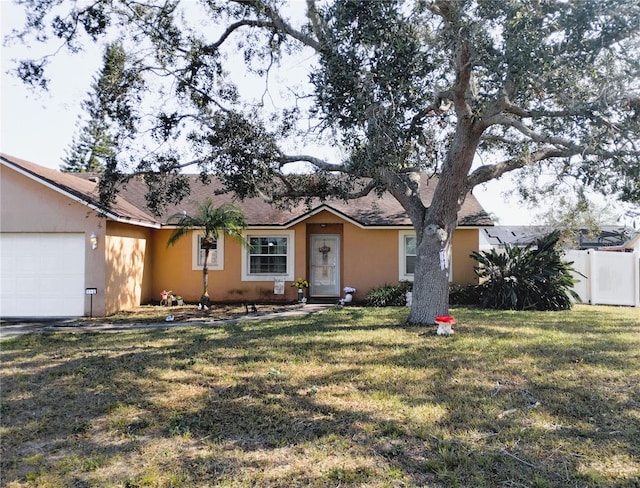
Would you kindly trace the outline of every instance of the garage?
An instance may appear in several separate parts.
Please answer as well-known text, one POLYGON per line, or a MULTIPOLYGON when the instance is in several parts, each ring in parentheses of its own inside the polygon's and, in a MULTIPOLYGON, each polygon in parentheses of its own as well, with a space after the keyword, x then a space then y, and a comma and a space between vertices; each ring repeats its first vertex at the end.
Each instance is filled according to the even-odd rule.
POLYGON ((0 233, 0 267, 1 271, 0 296, 0 316, 5 318, 14 317, 68 317, 84 315, 85 251, 85 239, 83 233, 0 233))

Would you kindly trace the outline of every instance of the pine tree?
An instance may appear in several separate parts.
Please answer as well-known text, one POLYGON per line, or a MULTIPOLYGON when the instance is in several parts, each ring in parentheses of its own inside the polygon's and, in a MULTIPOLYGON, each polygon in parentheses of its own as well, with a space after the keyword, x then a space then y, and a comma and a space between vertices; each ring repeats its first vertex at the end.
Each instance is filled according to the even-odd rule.
POLYGON ((64 159, 64 164, 59 168, 64 172, 71 172, 80 173, 85 172, 96 173, 100 173, 104 171, 104 161, 108 156, 112 154, 113 146, 111 137, 108 134, 108 129, 102 120, 90 119, 82 129, 67 151, 67 155, 64 159))
POLYGON ((130 88, 136 83, 136 75, 126 67, 127 58, 126 53, 120 43, 112 43, 106 47, 103 59, 103 67, 98 76, 92 84, 88 99, 83 102, 82 107, 89 119, 73 140, 64 159, 64 164, 59 168, 64 172, 90 172, 99 173, 104 171, 107 158, 114 157, 123 132, 121 122, 115 123, 116 118, 121 121, 123 117, 129 121, 130 128, 135 122, 129 98, 130 88))

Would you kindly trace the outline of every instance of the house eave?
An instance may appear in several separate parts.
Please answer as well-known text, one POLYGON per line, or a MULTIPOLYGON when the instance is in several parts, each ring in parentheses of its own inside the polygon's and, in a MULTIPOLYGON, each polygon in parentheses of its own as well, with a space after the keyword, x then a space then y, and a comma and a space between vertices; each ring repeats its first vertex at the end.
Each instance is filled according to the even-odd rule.
MULTIPOLYGON (((109 215, 104 215, 108 218, 116 222, 128 224, 146 228, 159 229, 162 227, 160 224, 146 221, 142 221, 134 219, 130 219, 123 217, 118 216, 114 214, 109 215)), ((90 203, 86 205, 91 206, 90 203)))
MULTIPOLYGON (((392 229, 390 230, 396 229, 400 230, 414 227, 411 223, 403 224, 392 223, 390 224, 380 224, 368 225, 361 222, 334 208, 327 204, 323 204, 290 221, 278 226, 252 226, 250 227, 279 228, 287 228, 296 225, 305 220, 324 211, 326 211, 356 226, 361 229, 379 230, 392 229)), ((474 229, 481 229, 494 226, 494 223, 486 225, 474 224, 459 224, 457 228, 474 229)))
POLYGON ((330 206, 326 204, 322 204, 301 215, 298 217, 282 224, 281 228, 288 228, 296 225, 307 219, 320 213, 326 211, 362 229, 370 227, 364 225, 356 220, 343 213, 338 211, 330 206))
MULTIPOLYGON (((290 221, 280 224, 251 224, 247 225, 248 229, 264 230, 273 229, 288 229, 297 225, 322 211, 326 211, 346 221, 363 230, 405 230, 414 228, 412 224, 383 224, 369 225, 363 224, 328 206, 322 206, 304 214, 304 215, 290 221)), ((472 224, 474 225, 460 224, 456 228, 472 230, 479 230, 493 226, 495 224, 485 225, 472 224)), ((165 226, 162 228, 175 228, 175 226, 165 226)))
POLYGON ((4 158, 0 158, 0 162, 5 166, 9 167, 13 170, 35 182, 40 184, 74 201, 90 208, 100 215, 117 222, 139 226, 157 229, 161 227, 159 223, 134 219, 121 216, 95 203, 90 199, 83 195, 54 183, 46 178, 36 174, 4 158))

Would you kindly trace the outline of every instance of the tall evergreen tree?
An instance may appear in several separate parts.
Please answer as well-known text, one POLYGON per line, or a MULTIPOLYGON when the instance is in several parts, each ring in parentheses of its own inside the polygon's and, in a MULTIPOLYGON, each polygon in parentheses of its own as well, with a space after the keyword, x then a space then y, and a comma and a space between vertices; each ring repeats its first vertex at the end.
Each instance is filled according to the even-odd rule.
POLYGON ((104 121, 91 118, 80 131, 70 146, 64 159, 64 163, 60 166, 60 170, 64 172, 77 173, 103 173, 105 166, 105 159, 113 155, 113 144, 104 121))
POLYGON ((91 86, 89 96, 81 105, 88 119, 79 131, 69 148, 60 169, 64 172, 85 172, 100 173, 104 172, 108 160, 114 158, 121 140, 126 131, 133 131, 135 123, 130 97, 140 85, 140 79, 133 71, 128 69, 126 53, 121 43, 117 42, 107 45, 103 58, 103 67, 91 86))

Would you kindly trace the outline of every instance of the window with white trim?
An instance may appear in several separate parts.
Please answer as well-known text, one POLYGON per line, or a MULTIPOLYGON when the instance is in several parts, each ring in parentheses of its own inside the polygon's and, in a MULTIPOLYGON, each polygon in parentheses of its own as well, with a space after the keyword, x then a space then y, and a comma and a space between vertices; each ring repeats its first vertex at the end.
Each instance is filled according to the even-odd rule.
MULTIPOLYGON (((207 263, 209 270, 220 270, 224 269, 224 238, 223 236, 213 242, 213 246, 210 248, 207 263)), ((192 263, 192 270, 202 270, 204 263, 205 248, 203 246, 204 235, 195 231, 193 234, 192 263)))
POLYGON ((243 250, 242 277, 243 281, 264 281, 271 280, 277 277, 287 280, 293 280, 293 242, 293 231, 246 231, 245 235, 248 245, 243 250))
MULTIPOLYGON (((414 231, 399 231, 399 281, 413 281, 416 261, 416 236, 414 231)), ((446 259, 448 259, 447 263, 449 271, 449 281, 452 281, 452 257, 450 251, 446 259)))
POLYGON ((405 235, 404 238, 404 270, 406 275, 414 275, 416 256, 416 236, 405 235))
POLYGON ((414 232, 406 231, 399 231, 399 280, 404 281, 408 280, 413 281, 416 257, 416 237, 414 232))

